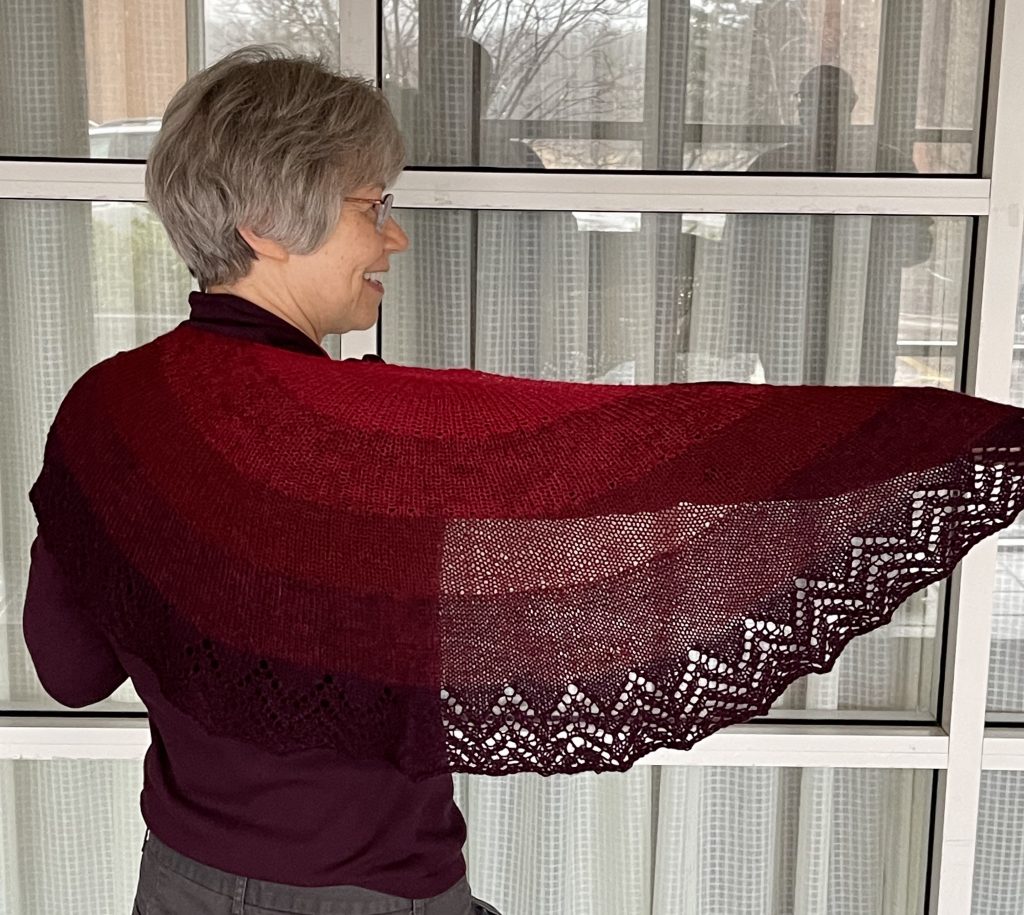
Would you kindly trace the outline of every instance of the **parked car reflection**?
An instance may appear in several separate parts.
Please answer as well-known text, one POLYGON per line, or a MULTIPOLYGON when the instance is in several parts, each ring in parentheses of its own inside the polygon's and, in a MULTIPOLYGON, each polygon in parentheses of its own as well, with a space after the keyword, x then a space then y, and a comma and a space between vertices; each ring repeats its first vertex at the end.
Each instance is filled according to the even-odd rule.
POLYGON ((95 158, 142 160, 146 159, 162 123, 159 118, 131 118, 106 122, 89 126, 90 157, 95 158))

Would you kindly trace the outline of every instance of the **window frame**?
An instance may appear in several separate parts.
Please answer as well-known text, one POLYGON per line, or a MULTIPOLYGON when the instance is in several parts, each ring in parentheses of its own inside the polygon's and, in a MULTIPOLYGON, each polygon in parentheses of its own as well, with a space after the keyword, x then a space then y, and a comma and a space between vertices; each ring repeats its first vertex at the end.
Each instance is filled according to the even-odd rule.
MULTIPOLYGON (((1009 398, 1013 340, 1024 236, 1024 170, 1019 163, 1019 150, 1024 147, 1024 110, 1016 87, 1024 85, 1024 56, 1014 50, 1024 37, 1024 2, 992 0, 990 40, 984 82, 980 174, 960 177, 912 177, 582 172, 534 173, 476 169, 409 169, 394 188, 401 206, 442 209, 617 210, 662 212, 923 214, 976 217, 977 231, 963 332, 963 391, 1001 402, 1009 398)), ((736 725, 708 738, 689 751, 657 750, 640 765, 920 768, 937 770, 927 910, 935 915, 964 915, 971 907, 982 770, 1024 770, 1024 723, 999 716, 985 720, 997 542, 993 536, 973 549, 956 570, 950 584, 939 716, 919 724, 872 722, 815 724, 790 721, 736 725)), ((150 742, 145 714, 15 710, 0 706, 0 759, 141 759, 150 742)), ((0 199, 144 201, 144 164, 113 161, 0 158, 0 199)), ((380 85, 380 3, 340 0, 341 59, 354 71, 375 75, 380 85)), ((379 327, 343 337, 343 357, 380 351, 379 327)), ((201 0, 187 0, 191 48, 201 31, 201 0)))

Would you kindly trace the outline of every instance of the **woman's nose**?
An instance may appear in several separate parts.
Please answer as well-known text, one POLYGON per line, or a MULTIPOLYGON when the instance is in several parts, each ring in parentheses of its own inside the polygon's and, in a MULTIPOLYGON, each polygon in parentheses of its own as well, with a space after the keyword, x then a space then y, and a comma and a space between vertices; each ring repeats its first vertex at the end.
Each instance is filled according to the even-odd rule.
POLYGON ((385 245, 388 250, 396 252, 401 252, 405 250, 409 247, 409 238, 395 218, 392 215, 387 221, 384 228, 385 240, 385 245))

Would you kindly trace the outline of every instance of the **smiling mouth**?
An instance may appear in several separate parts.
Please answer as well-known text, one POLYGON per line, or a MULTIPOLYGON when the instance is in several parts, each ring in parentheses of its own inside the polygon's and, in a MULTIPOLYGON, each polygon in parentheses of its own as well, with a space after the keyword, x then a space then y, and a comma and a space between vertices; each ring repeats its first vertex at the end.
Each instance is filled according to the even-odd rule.
POLYGON ((363 277, 365 282, 378 292, 383 293, 384 291, 384 287, 382 282, 383 272, 366 272, 363 277))

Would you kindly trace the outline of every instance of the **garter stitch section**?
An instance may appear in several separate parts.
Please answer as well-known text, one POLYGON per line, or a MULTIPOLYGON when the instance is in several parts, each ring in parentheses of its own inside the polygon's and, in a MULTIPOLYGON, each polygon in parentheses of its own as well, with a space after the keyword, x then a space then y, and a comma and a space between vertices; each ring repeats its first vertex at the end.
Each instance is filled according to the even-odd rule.
POLYGON ((720 383, 650 386, 584 385, 321 359, 183 327, 94 367, 72 388, 50 430, 42 472, 31 494, 46 545, 118 650, 135 655, 156 673, 166 698, 205 729, 280 753, 323 746, 356 760, 386 760, 417 780, 449 771, 501 774, 624 770, 658 747, 686 748, 721 727, 764 713, 790 683, 809 672, 828 671, 850 639, 884 624, 911 593, 948 575, 970 546, 1011 522, 1022 507, 1022 410, 935 389, 780 387, 720 383))

